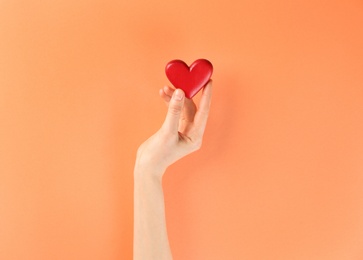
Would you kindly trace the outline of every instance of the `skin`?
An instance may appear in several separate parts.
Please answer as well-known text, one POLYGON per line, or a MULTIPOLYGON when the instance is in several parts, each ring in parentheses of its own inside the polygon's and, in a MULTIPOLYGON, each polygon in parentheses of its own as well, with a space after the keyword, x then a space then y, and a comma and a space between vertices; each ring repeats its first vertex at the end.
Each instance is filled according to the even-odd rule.
POLYGON ((183 91, 179 89, 175 90, 167 86, 159 90, 159 95, 165 102, 168 108, 167 114, 165 120, 160 129, 140 146, 137 152, 136 161, 134 171, 134 260, 168 260, 172 259, 167 233, 165 217, 164 196, 162 188, 162 178, 167 168, 172 164, 183 157, 199 149, 200 149, 209 113, 212 94, 212 81, 210 80, 204 88, 202 94, 198 108, 192 99, 186 99, 183 91))

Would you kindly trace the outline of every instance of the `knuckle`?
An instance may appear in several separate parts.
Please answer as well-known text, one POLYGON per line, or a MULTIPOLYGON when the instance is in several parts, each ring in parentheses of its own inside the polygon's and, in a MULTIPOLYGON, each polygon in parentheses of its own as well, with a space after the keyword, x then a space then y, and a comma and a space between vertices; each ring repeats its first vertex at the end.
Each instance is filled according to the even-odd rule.
POLYGON ((208 118, 209 114, 209 110, 203 109, 204 110, 200 110, 199 112, 203 117, 208 118))
POLYGON ((178 106, 169 106, 169 113, 173 115, 179 115, 181 111, 180 107, 178 106))

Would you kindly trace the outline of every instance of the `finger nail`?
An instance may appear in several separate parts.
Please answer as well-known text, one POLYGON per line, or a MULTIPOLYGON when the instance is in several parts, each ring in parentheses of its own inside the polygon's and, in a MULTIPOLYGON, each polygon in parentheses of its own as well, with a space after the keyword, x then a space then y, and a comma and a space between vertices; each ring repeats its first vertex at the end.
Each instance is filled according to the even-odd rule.
POLYGON ((177 89, 174 94, 174 99, 176 100, 180 100, 178 101, 182 100, 183 96, 183 92, 179 89, 177 89))

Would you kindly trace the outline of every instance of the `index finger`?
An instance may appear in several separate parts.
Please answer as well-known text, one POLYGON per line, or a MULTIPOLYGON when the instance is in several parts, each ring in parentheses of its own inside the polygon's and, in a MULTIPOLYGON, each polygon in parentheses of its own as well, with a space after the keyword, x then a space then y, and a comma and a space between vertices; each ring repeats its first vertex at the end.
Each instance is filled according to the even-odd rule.
POLYGON ((195 115, 194 124, 199 134, 203 135, 206 126, 210 108, 212 93, 212 80, 210 80, 207 84, 203 89, 202 95, 199 103, 199 107, 195 115))

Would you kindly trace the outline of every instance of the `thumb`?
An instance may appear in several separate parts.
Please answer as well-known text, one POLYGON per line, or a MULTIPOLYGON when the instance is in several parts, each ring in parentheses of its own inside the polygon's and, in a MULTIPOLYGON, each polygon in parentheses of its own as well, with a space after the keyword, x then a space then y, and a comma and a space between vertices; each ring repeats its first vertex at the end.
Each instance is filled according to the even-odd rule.
POLYGON ((180 89, 176 89, 173 94, 168 106, 168 110, 165 121, 164 122, 163 127, 167 132, 172 133, 177 133, 178 131, 179 125, 179 121, 182 111, 184 104, 185 95, 183 91, 180 89))

